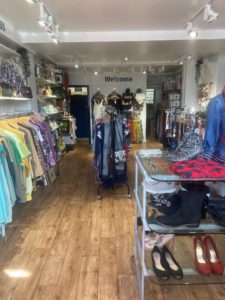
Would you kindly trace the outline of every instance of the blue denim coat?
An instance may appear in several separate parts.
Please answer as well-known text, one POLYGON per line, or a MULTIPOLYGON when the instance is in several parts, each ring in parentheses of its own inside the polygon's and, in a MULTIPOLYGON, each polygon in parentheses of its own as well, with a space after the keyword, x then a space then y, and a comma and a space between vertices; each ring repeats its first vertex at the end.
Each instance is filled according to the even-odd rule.
POLYGON ((221 163, 225 163, 225 100, 222 93, 214 97, 209 103, 207 110, 207 119, 206 130, 204 140, 204 158, 208 159, 212 159, 217 161, 221 163))

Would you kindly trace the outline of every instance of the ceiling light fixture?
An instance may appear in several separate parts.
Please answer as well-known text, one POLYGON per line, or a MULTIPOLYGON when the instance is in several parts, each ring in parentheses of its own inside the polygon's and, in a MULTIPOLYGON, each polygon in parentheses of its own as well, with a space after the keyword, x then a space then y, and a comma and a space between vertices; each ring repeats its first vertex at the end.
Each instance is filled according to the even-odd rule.
POLYGON ((34 0, 26 0, 27 2, 31 4, 34 4, 38 1, 34 0))
POLYGON ((47 24, 47 20, 48 16, 43 2, 40 2, 39 5, 40 13, 40 17, 38 19, 38 23, 41 27, 45 27, 47 24))
POLYGON ((147 72, 145 70, 141 73, 143 74, 146 74, 147 72))
POLYGON ((150 66, 148 69, 148 70, 151 74, 160 73, 164 72, 165 70, 165 66, 164 65, 162 66, 150 66))
POLYGON ((124 59, 125 63, 127 63, 129 59, 128 56, 124 56, 126 57, 124 59))
POLYGON ((59 44, 59 40, 53 35, 52 37, 52 41, 56 44, 59 44))
POLYGON ((59 44, 59 25, 57 24, 58 25, 53 25, 52 39, 54 43, 59 44))
POLYGON ((198 34, 197 29, 193 28, 192 26, 192 22, 188 22, 186 25, 186 30, 187 34, 190 38, 194 39, 198 37, 198 34))
POLYGON ((76 64, 73 66, 77 69, 80 67, 78 66, 80 65, 76 64))
MULTIPOLYGON (((44 27, 46 31, 50 34, 54 43, 59 44, 59 38, 60 28, 58 23, 57 25, 54 21, 53 15, 51 13, 47 8, 41 0, 39 3, 39 5, 40 15, 37 21, 41 27, 44 27)), ((37 2, 36 0, 34 1, 37 2)), ((34 0, 30 0, 32 1, 34 0)))
POLYGON ((210 23, 215 20, 216 20, 219 15, 220 14, 216 12, 211 9, 211 4, 206 4, 204 8, 204 21, 208 22, 209 23, 210 23))
POLYGON ((98 71, 95 71, 94 74, 96 77, 98 75, 98 71))

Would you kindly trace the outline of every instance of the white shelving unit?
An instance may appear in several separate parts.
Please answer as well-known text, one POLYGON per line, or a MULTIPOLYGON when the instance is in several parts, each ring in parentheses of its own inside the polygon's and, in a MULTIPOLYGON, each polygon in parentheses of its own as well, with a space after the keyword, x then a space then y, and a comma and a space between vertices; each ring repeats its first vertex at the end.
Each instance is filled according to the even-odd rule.
MULTIPOLYGON (((166 227, 156 223, 154 216, 147 216, 147 198, 149 195, 149 183, 159 181, 169 182, 173 181, 178 182, 183 180, 178 175, 174 174, 161 174, 162 170, 157 169, 157 165, 154 165, 154 157, 158 160, 163 159, 163 155, 162 150, 145 150, 139 151, 136 155, 135 178, 135 223, 134 227, 135 233, 134 256, 140 294, 140 299, 145 300, 145 279, 149 279, 150 284, 167 285, 165 286, 174 285, 201 284, 225 284, 225 275, 221 276, 209 275, 211 276, 201 276, 195 269, 194 260, 190 258, 190 260, 184 257, 184 261, 181 265, 184 275, 182 280, 178 280, 171 278, 167 281, 161 280, 153 273, 151 257, 150 253, 145 251, 145 240, 146 232, 153 232, 183 236, 209 233, 220 234, 225 234, 225 227, 218 225, 209 217, 200 223, 199 227, 194 228, 190 228, 182 226, 174 227, 166 227), (137 221, 139 217, 141 219, 142 227, 137 221)), ((205 178, 200 180, 205 181, 209 180, 211 181, 216 179, 205 178)))
POLYGON ((0 54, 3 55, 18 57, 20 57, 20 54, 8 47, 0 43, 0 54))
POLYGON ((14 97, 0 96, 0 101, 30 101, 33 99, 29 98, 19 97, 14 97))

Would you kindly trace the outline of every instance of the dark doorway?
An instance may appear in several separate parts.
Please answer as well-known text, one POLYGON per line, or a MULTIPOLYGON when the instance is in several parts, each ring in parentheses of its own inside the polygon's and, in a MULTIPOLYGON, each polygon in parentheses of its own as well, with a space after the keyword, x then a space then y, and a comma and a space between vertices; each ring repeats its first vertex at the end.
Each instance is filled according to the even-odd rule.
POLYGON ((76 119, 77 130, 76 133, 78 138, 85 138, 90 139, 90 118, 89 97, 89 90, 88 86, 69 86, 70 91, 71 95, 70 104, 70 112, 76 119))

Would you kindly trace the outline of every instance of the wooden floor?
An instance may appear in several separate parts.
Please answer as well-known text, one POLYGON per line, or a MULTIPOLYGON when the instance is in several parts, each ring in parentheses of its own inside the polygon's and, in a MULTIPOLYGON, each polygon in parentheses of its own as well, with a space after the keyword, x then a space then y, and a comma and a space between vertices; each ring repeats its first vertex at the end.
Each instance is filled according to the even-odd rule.
MULTIPOLYGON (((96 200, 96 188, 92 163, 92 154, 87 143, 77 143, 75 151, 66 154, 61 165, 61 174, 50 191, 39 189, 32 202, 18 205, 14 210, 13 223, 7 227, 7 242, 0 240, 0 300, 8 299, 23 300, 27 299, 44 300, 56 299, 61 300, 139 300, 137 284, 132 256, 133 242, 134 200, 128 200, 126 194, 120 194, 124 189, 113 191, 108 190, 104 194, 103 200, 96 200)), ((160 300, 176 299, 189 300, 203 300, 225 299, 225 289, 223 285, 218 286, 174 287, 166 291, 153 284, 150 290, 150 295, 145 299, 160 300)), ((134 176, 133 172, 134 158, 131 154, 129 164, 130 172, 129 176, 131 188, 133 189, 134 176)), ((133 150, 137 149, 136 145, 133 150)))

